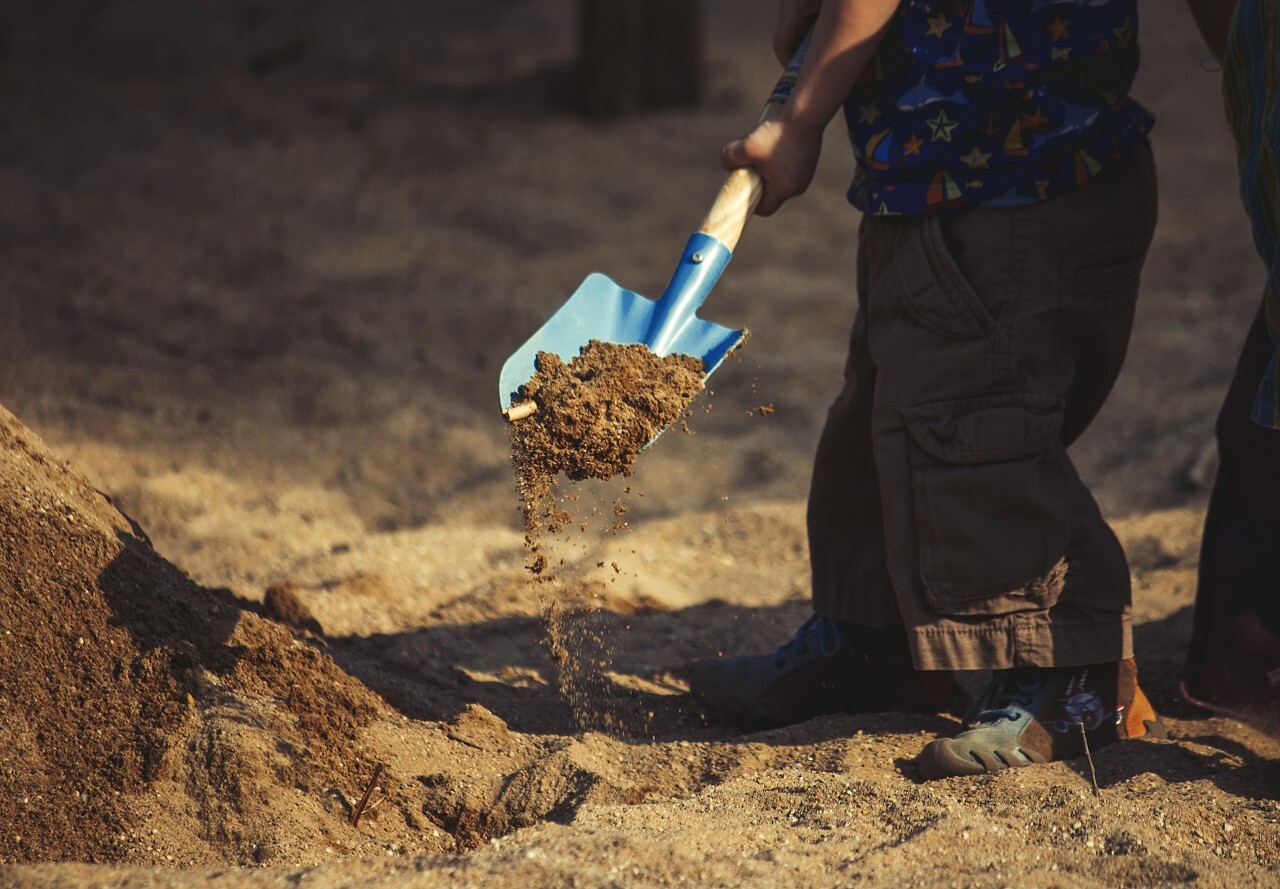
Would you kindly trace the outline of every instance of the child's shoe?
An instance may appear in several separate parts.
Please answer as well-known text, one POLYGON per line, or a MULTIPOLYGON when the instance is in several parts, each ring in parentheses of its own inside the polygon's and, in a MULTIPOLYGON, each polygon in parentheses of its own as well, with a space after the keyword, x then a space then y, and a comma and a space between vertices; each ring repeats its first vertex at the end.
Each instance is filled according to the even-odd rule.
POLYGON ((814 614, 799 629, 792 640, 777 647, 772 654, 705 660, 695 665, 690 685, 691 694, 710 708, 735 721, 753 725, 782 725, 800 722, 821 714, 892 711, 936 712, 946 705, 956 688, 950 672, 920 672, 913 668, 905 632, 856 626, 814 614))
POLYGON ((933 740, 915 760, 922 775, 927 779, 979 774, 1052 761, 1072 759, 1085 754, 1085 738, 1091 751, 1120 740, 1142 737, 1167 738, 1166 730, 1137 683, 1137 671, 1133 658, 1117 662, 1081 667, 1059 668, 1020 668, 997 671, 982 698, 970 710, 978 714, 968 723, 971 727, 954 738, 933 740))

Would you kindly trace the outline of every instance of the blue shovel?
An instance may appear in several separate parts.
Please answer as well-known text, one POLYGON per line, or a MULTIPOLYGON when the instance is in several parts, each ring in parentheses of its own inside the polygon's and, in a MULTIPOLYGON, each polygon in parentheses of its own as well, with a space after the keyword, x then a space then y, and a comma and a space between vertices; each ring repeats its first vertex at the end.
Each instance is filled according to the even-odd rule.
MULTIPOLYGON (((568 363, 592 340, 621 344, 643 344, 660 357, 678 353, 703 359, 705 374, 710 375, 745 338, 747 333, 698 318, 695 314, 723 272, 762 194, 763 180, 753 168, 741 168, 730 173, 700 227, 688 240, 672 279, 661 297, 655 301, 623 288, 601 273, 592 273, 543 326, 508 358, 501 371, 499 383, 500 407, 512 422, 536 412, 534 401, 516 402, 520 388, 534 376, 538 352, 552 352, 568 363)), ((767 102, 761 121, 772 119, 788 99, 810 42, 807 35, 767 102)))

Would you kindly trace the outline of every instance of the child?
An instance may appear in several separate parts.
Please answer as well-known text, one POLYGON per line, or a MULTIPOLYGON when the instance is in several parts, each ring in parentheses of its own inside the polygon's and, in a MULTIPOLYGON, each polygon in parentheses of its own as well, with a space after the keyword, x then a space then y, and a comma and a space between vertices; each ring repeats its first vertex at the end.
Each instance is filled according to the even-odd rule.
POLYGON ((1280 97, 1280 74, 1273 63, 1280 57, 1280 2, 1266 0, 1226 0, 1191 0, 1191 9, 1212 52, 1223 61, 1225 105, 1239 151, 1241 193, 1253 223, 1255 242, 1269 272, 1262 304, 1250 330, 1216 427, 1221 460, 1205 523, 1193 631, 1181 688, 1187 700, 1208 710, 1236 715, 1280 716, 1280 599, 1277 595, 1275 544, 1280 535, 1280 292, 1280 252, 1276 223, 1280 216, 1280 184, 1276 177, 1280 137, 1280 120, 1273 112, 1280 97))
POLYGON ((725 167, 757 167, 766 183, 758 212, 767 216, 810 184, 826 125, 842 106, 858 164, 848 198, 863 214, 858 243, 858 300, 843 390, 832 407, 818 446, 808 510, 814 616, 771 654, 704 661, 695 667, 690 691, 708 706, 740 721, 767 725, 799 721, 820 713, 941 708, 956 670, 995 670, 966 732, 930 743, 916 762, 925 777, 971 774, 1069 757, 1120 739, 1164 732, 1136 681, 1131 641, 1129 572, 1123 551, 1065 453, 1108 396, 1126 353, 1142 264, 1154 230, 1157 203, 1147 111, 1126 97, 1138 63, 1135 0, 781 0, 774 48, 785 59, 817 13, 808 53, 784 112, 723 149, 725 167))

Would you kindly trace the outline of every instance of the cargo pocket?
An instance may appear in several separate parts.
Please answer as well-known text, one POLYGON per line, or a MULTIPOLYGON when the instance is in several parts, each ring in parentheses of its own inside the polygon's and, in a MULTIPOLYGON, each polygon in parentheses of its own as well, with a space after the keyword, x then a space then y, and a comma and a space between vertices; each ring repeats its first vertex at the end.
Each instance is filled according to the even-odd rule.
POLYGON ((928 602, 940 613, 954 615, 1006 613, 1028 607, 1041 608, 1052 605, 1061 589, 1063 559, 1071 533, 1069 476, 1058 434, 1063 414, 1063 400, 1047 396, 1016 394, 928 404, 902 410, 911 438, 911 475, 919 541, 920 572, 928 602))
POLYGON ((939 220, 933 216, 923 216, 917 225, 908 228, 905 236, 898 245, 894 262, 904 307, 919 324, 943 337, 951 339, 972 339, 987 335, 994 327, 996 322, 952 256, 941 230, 939 220))
POLYGON ((1070 285, 1067 300, 1095 305, 1099 303, 1118 300, 1131 302, 1137 293, 1150 239, 1143 237, 1084 247, 1073 252, 1077 264, 1069 272, 1067 278, 1070 285))

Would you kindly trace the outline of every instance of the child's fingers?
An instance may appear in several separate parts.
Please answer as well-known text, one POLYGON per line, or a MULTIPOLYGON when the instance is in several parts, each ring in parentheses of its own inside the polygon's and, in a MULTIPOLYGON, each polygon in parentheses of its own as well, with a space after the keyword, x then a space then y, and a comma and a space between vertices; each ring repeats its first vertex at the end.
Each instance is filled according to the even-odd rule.
POLYGON ((726 144, 721 151, 720 161, 723 169, 731 171, 746 166, 751 166, 755 159, 749 152, 747 139, 743 137, 726 144))
POLYGON ((766 181, 764 184, 761 198, 753 214, 764 218, 773 215, 780 207, 783 201, 779 200, 775 200, 770 187, 766 181))
MULTIPOLYGON (((758 166, 760 160, 750 149, 751 144, 748 137, 744 137, 726 144, 721 150, 721 165, 723 169, 730 171, 749 166, 758 166)), ((765 179, 761 200, 755 211, 755 215, 764 216, 772 215, 781 203, 773 201, 770 188, 765 179)))

